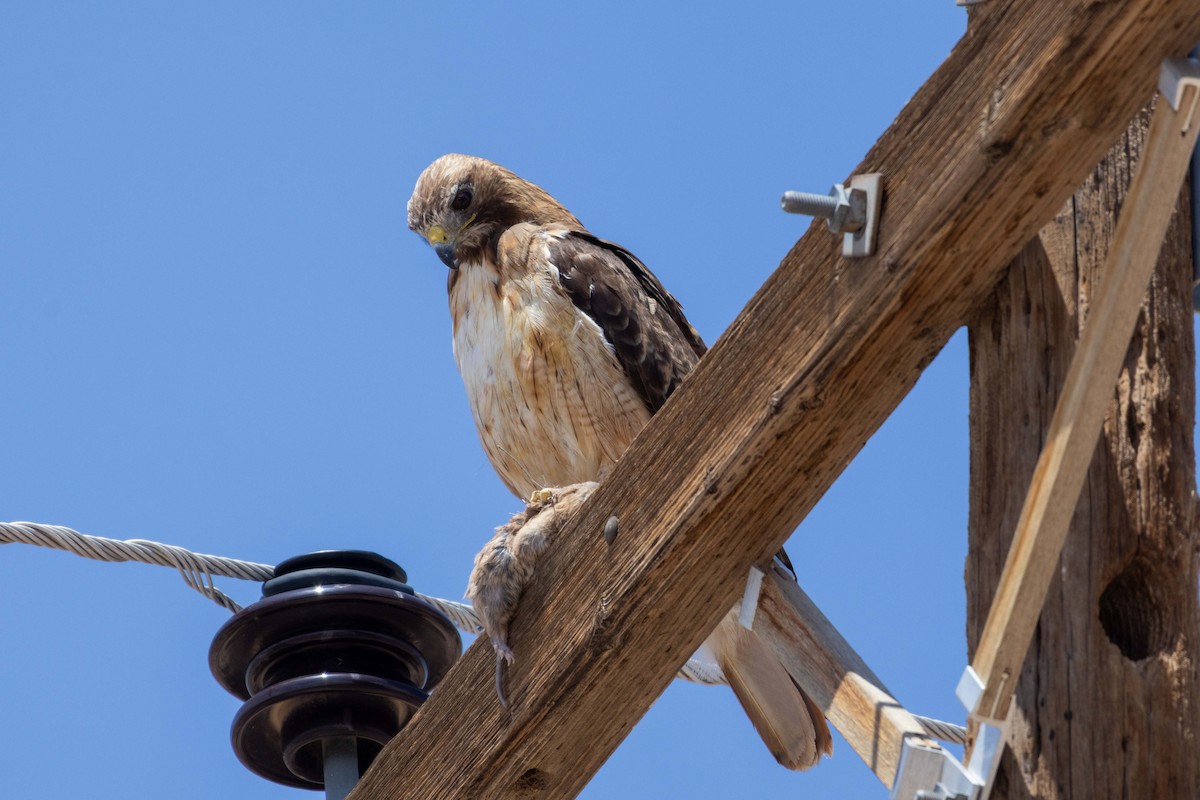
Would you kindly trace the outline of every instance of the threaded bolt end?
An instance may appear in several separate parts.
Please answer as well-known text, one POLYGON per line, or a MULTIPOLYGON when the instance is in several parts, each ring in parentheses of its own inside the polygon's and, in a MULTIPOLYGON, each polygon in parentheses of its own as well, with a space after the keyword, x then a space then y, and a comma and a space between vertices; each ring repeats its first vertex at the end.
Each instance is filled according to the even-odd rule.
POLYGON ((781 199, 781 206, 784 211, 790 213, 802 214, 829 219, 833 217, 838 206, 836 197, 796 191, 789 191, 784 193, 781 199))

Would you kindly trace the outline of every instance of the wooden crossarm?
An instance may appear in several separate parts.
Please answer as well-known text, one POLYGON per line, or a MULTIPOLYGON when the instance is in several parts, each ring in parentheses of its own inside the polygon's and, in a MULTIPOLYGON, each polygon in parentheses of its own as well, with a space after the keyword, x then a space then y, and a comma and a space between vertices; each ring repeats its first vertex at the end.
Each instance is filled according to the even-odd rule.
POLYGON ((876 256, 848 262, 822 223, 809 230, 561 535, 522 600, 510 638, 519 660, 510 674, 507 711, 495 701, 491 653, 485 643, 471 648, 405 730, 385 749, 351 796, 356 799, 568 797, 578 793, 672 678, 678 668, 739 597, 750 564, 766 562, 910 389, 922 370, 998 281, 1006 264, 1068 197, 1151 93, 1162 58, 1181 54, 1200 37, 1200 5, 1191 0, 1130 0, 1120 3, 991 1, 980 8, 969 34, 904 109, 856 171, 884 173, 886 194, 876 256), (613 514, 620 516, 620 533, 610 547, 601 532, 613 514))

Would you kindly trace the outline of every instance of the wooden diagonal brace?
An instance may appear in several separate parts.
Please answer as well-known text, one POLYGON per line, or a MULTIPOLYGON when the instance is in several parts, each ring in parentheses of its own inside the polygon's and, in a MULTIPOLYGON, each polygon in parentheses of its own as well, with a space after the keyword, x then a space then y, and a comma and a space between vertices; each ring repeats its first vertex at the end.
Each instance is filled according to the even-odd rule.
POLYGON ((791 577, 773 566, 763 580, 753 627, 757 635, 772 646, 784 667, 823 710, 833 725, 885 786, 890 788, 895 780, 903 743, 907 739, 935 749, 939 746, 928 738, 919 722, 888 692, 879 679, 791 577))

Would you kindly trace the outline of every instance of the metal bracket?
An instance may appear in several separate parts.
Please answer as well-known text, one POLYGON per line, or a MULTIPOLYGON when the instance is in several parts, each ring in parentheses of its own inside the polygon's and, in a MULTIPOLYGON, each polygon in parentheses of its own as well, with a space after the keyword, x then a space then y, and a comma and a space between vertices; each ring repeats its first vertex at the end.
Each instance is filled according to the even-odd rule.
POLYGON ((739 609, 739 624, 746 629, 752 629, 753 623, 757 610, 764 574, 759 568, 752 566, 749 571, 748 578, 739 609))
POLYGON ((988 800, 1002 751, 1004 736, 1004 728, 982 722, 977 707, 983 694, 984 684, 969 665, 965 670, 956 689, 956 696, 979 725, 967 765, 963 764, 946 751, 938 747, 906 740, 902 747, 901 756, 891 795, 892 800, 988 800))
POLYGON ((986 686, 972 666, 967 665, 955 690, 956 696, 978 726, 973 747, 970 752, 967 768, 970 774, 982 784, 983 790, 977 800, 987 800, 1000 759, 1004 735, 1002 726, 1006 723, 995 718, 995 709, 981 709, 980 704, 986 686))
POLYGON ((974 779, 983 785, 977 800, 988 800, 999 764, 1004 744, 1004 729, 985 723, 979 723, 973 747, 970 753, 967 769, 974 779))
POLYGON ((942 748, 907 740, 903 743, 896 778, 893 783, 890 796, 890 800, 925 800, 962 798, 966 800, 982 800, 986 787, 977 775, 942 748))
POLYGON ((843 256, 848 258, 869 256, 874 254, 880 215, 882 195, 882 173, 872 173, 852 176, 847 185, 835 184, 827 195, 790 191, 782 195, 781 204, 784 211, 825 218, 831 232, 843 235, 843 256))
MULTIPOLYGON (((1164 60, 1161 67, 1158 88, 1174 110, 1179 112, 1185 89, 1189 86, 1195 87, 1197 91, 1197 97, 1200 97, 1200 62, 1187 58, 1172 58, 1164 60)), ((1193 105, 1197 102, 1194 98, 1193 105)))
POLYGON ((865 221, 861 230, 846 233, 843 238, 843 257, 866 257, 874 254, 880 218, 883 189, 881 173, 869 173, 851 176, 849 186, 852 193, 862 191, 865 195, 865 221))
POLYGON ((968 665, 961 676, 955 691, 956 697, 965 708, 969 715, 979 716, 978 706, 985 687, 982 680, 975 671, 972 666, 968 665))

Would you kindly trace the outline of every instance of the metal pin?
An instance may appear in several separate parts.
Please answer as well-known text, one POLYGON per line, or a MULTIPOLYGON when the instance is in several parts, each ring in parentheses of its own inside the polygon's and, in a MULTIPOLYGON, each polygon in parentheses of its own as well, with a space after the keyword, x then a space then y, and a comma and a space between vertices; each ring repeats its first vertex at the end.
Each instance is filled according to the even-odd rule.
POLYGON ((324 783, 327 800, 343 800, 355 786, 359 778, 357 744, 356 736, 333 736, 323 740, 324 774, 324 783))

